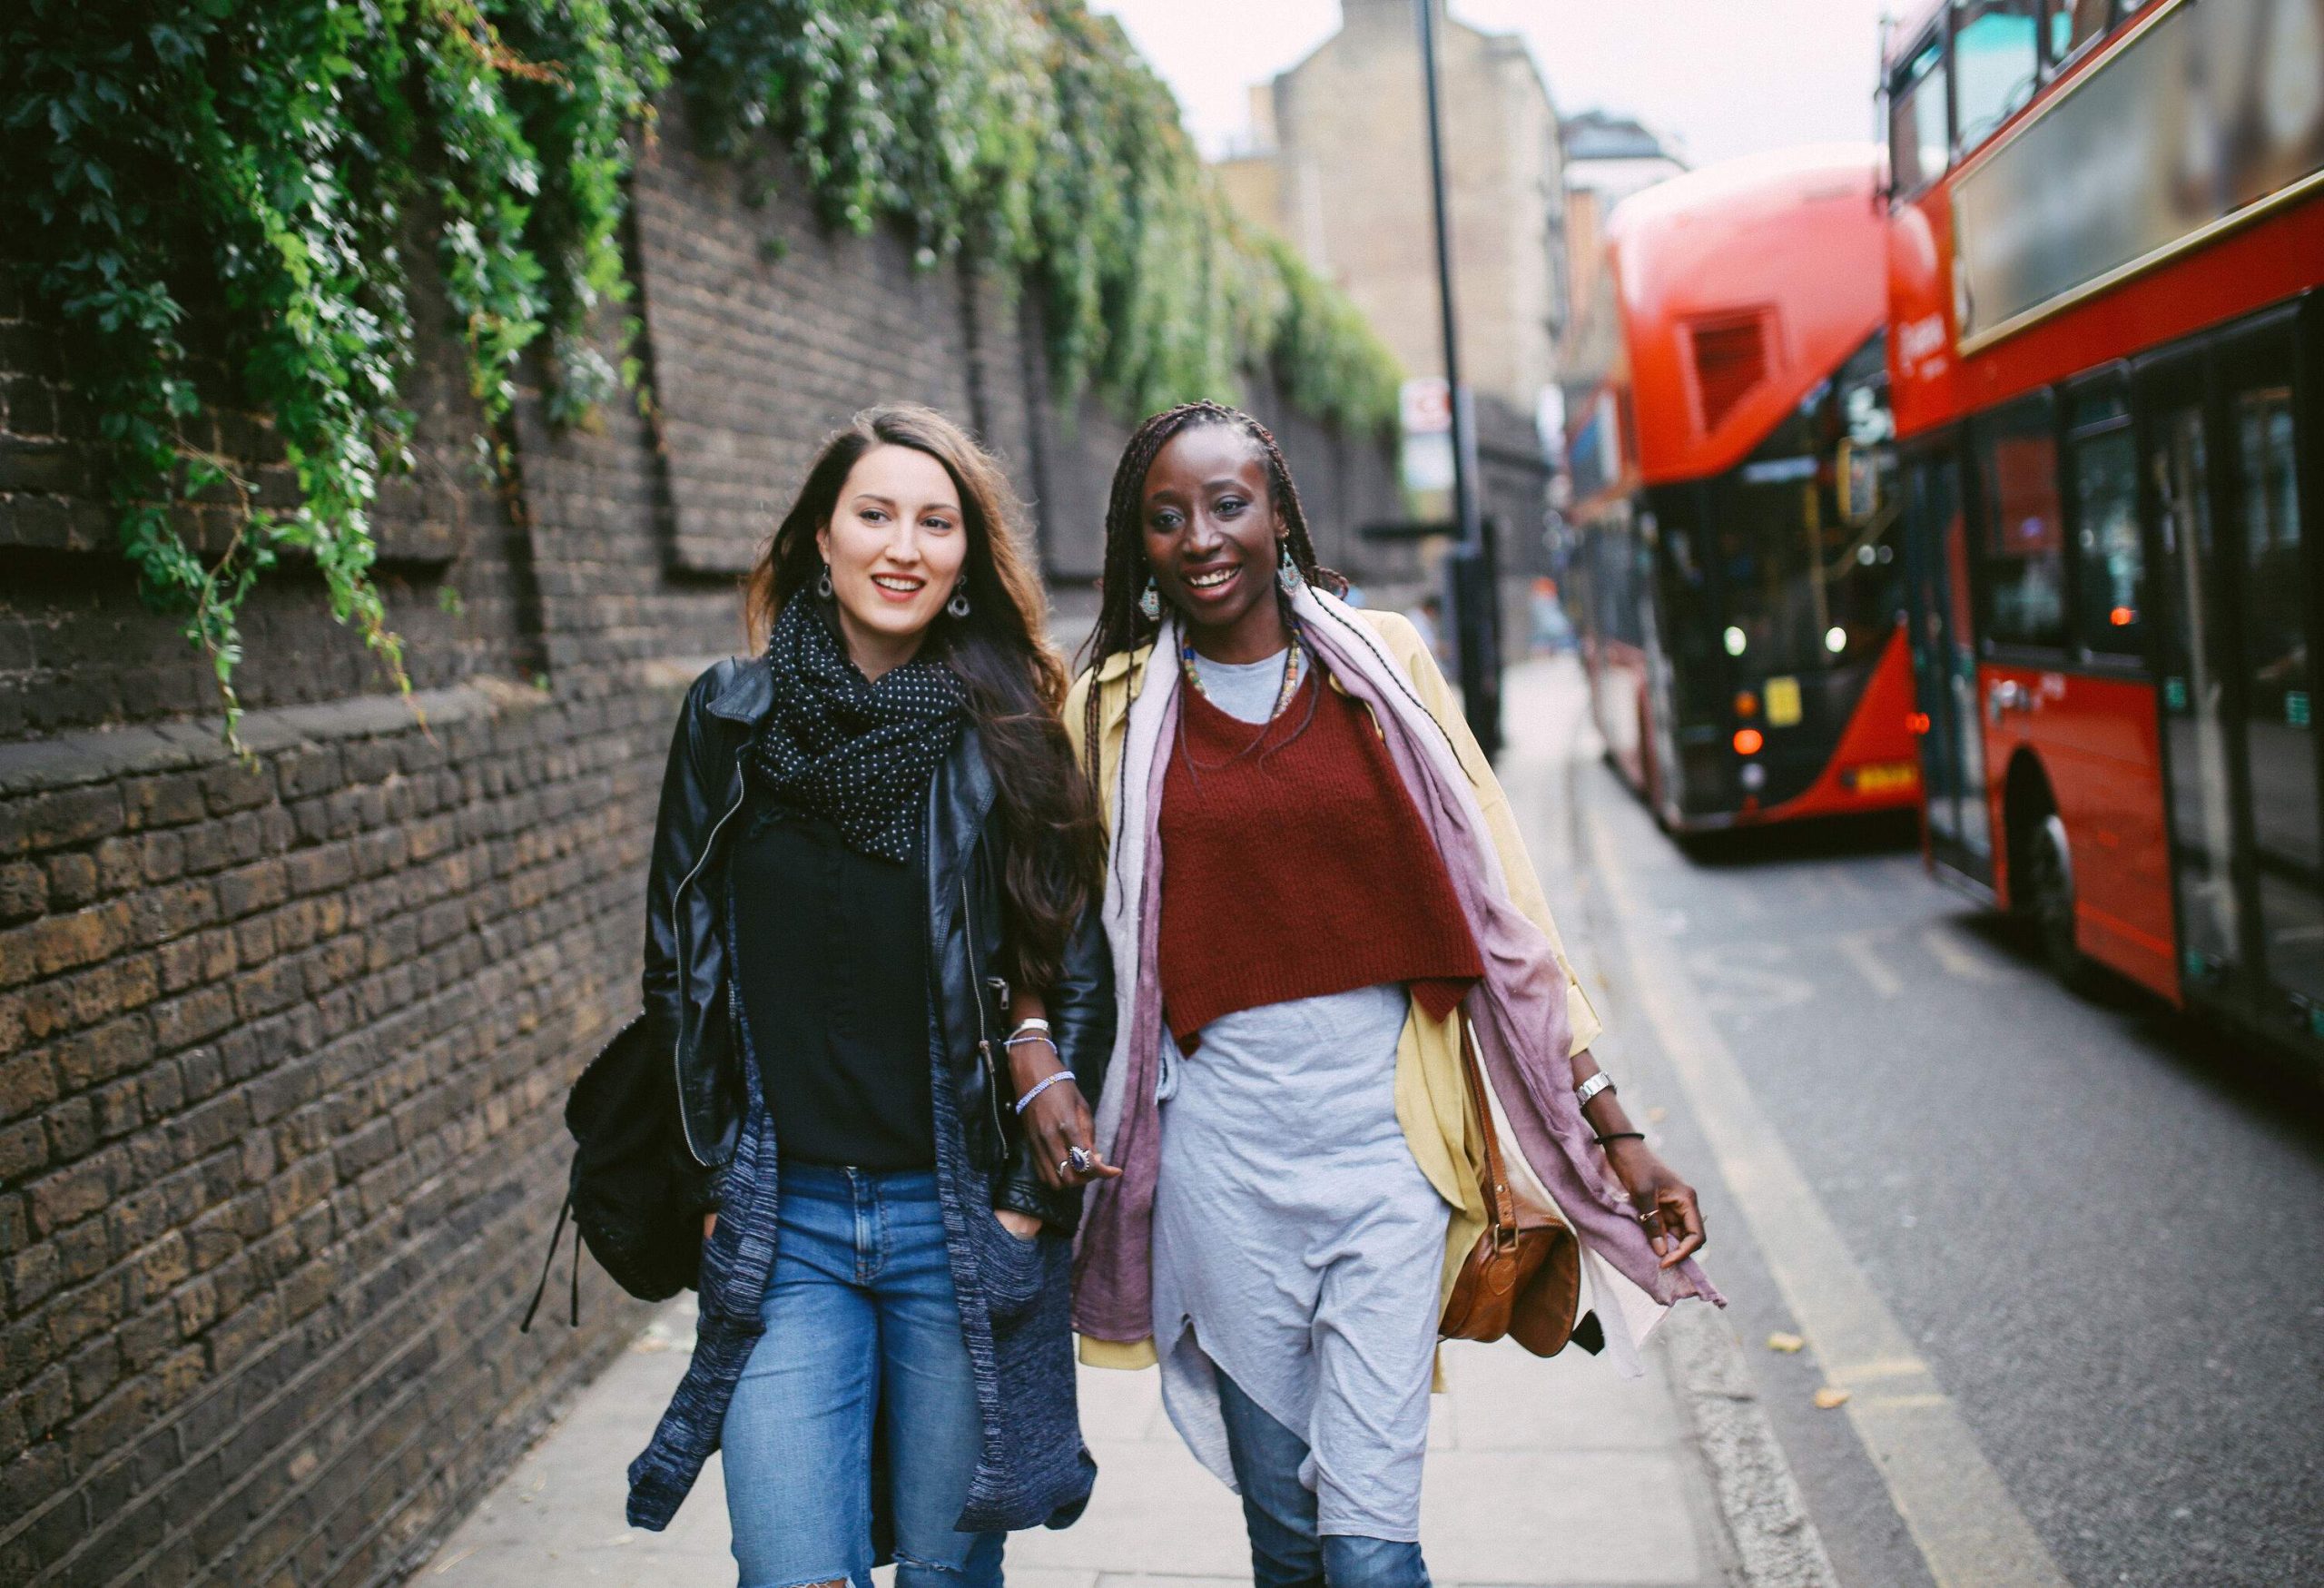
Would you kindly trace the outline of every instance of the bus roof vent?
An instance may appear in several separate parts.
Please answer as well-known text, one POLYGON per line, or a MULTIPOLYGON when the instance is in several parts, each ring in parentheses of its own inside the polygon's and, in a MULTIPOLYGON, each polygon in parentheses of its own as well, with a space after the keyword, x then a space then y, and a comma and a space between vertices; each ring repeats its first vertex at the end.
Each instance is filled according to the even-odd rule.
POLYGON ((1767 311, 1757 311, 1745 313, 1698 318, 1689 322, 1689 337, 1702 432, 1708 434, 1718 429, 1748 394, 1765 380, 1768 372, 1767 311))

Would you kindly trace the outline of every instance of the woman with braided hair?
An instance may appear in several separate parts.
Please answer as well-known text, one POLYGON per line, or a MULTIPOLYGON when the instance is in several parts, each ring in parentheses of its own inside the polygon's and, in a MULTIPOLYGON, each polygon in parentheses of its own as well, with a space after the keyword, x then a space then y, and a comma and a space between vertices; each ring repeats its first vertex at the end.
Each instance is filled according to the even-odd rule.
POLYGON ((1132 438, 1112 483, 1101 614, 1066 714, 1110 836, 1102 913, 1117 971, 1115 1047, 1095 1121, 1095 1147, 1121 1175, 1093 1187, 1077 1258, 1074 1311, 1085 1363, 1129 1367, 1159 1361, 1166 1407, 1199 1460, 1242 1494, 1259 1588, 1424 1588, 1417 1520, 1434 1353, 1447 1289, 1487 1224, 1479 1164, 1484 1117, 1511 1145, 1507 1174, 1520 1198, 1561 1214, 1582 1245, 1586 1318, 1574 1333, 1633 1373, 1643 1332, 1678 1297, 1717 1296, 1691 1258, 1704 1238, 1695 1193, 1647 1148, 1588 1050, 1600 1026, 1568 963, 1502 795, 1418 633, 1402 616, 1346 607, 1344 581, 1319 567, 1290 469, 1266 428, 1239 410, 1203 401, 1154 416, 1132 438), (1463 1038, 1474 1047, 1481 1097, 1464 1080, 1463 1038))

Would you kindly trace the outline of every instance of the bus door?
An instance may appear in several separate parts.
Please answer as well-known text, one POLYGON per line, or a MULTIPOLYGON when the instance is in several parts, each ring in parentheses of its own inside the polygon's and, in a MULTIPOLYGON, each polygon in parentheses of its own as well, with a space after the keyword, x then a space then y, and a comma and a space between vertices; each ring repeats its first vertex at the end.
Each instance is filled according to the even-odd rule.
POLYGON ((1992 845, 1977 703, 1976 662, 1970 625, 1966 535, 1956 451, 1950 437, 1939 446, 1909 457, 1905 467, 1909 622, 1918 702, 1927 722, 1920 742, 1932 857, 1938 863, 1990 886, 1992 880, 1992 845))
POLYGON ((2319 444, 2299 408, 2294 315, 2289 311, 2188 352, 2155 360, 2140 370, 2146 492, 2166 602, 2158 656, 2182 981, 2239 997, 2272 1025, 2288 1020, 2324 1036, 2324 831, 2309 676, 2319 628, 2311 505, 2302 501, 2298 469, 2302 450, 2319 444))

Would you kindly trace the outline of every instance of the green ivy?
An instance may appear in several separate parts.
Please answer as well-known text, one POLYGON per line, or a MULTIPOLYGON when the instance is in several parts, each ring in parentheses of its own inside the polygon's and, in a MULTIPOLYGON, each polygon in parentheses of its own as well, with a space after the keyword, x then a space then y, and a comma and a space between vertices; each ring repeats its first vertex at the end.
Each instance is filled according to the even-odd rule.
POLYGON ((1183 132, 1174 100, 1110 23, 1075 0, 16 0, 0 31, 0 212, 31 287, 72 333, 74 380, 117 453, 106 470, 123 545, 150 606, 177 617, 213 666, 233 737, 239 610, 256 580, 291 553, 320 570, 334 616, 357 626, 399 686, 410 687, 376 583, 369 513, 383 473, 409 468, 412 418, 401 397, 418 335, 400 249, 429 236, 484 422, 479 457, 501 466, 520 360, 544 343, 554 420, 576 424, 620 389, 627 371, 601 354, 601 311, 627 296, 621 237, 630 160, 675 76, 716 144, 735 153, 764 132, 795 155, 825 221, 857 232, 901 223, 925 267, 956 258, 1039 291, 1061 390, 1096 389, 1132 411, 1236 389, 1247 363, 1270 367, 1301 406, 1354 426, 1377 426, 1393 411, 1396 365, 1353 310, 1281 245, 1236 223, 1183 132), (267 415, 297 485, 290 506, 273 506, 192 427, 217 401, 267 415))

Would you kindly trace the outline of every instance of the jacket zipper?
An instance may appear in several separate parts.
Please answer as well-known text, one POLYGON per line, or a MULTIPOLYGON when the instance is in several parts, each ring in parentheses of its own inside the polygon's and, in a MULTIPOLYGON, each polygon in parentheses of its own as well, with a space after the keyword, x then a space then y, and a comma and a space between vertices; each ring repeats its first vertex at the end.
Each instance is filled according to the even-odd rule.
MULTIPOLYGON (((988 1103, 996 1134, 996 1146, 1005 1162, 1008 1143, 1000 1099, 999 1074, 992 1052, 983 1001, 986 987, 979 983, 977 958, 974 942, 969 878, 970 864, 964 860, 960 883, 964 942, 969 961, 968 969, 972 1001, 975 1005, 979 1034, 978 1047, 987 1076, 988 1103)), ((986 985, 1005 986, 998 978, 989 979, 986 985)))
MULTIPOLYGON (((699 875, 714 851, 716 840, 728 820, 741 808, 747 796, 747 785, 743 782, 745 750, 736 752, 735 767, 738 792, 733 804, 712 827, 696 862, 673 894, 673 929, 679 938, 678 963, 684 968, 689 957, 684 942, 684 920, 682 908, 684 894, 699 875)), ((683 1082, 684 1008, 688 994, 682 987, 680 1026, 673 1047, 674 1077, 680 1103, 679 1119, 687 1150, 699 1166, 713 1168, 701 1155, 691 1134, 683 1082)))

